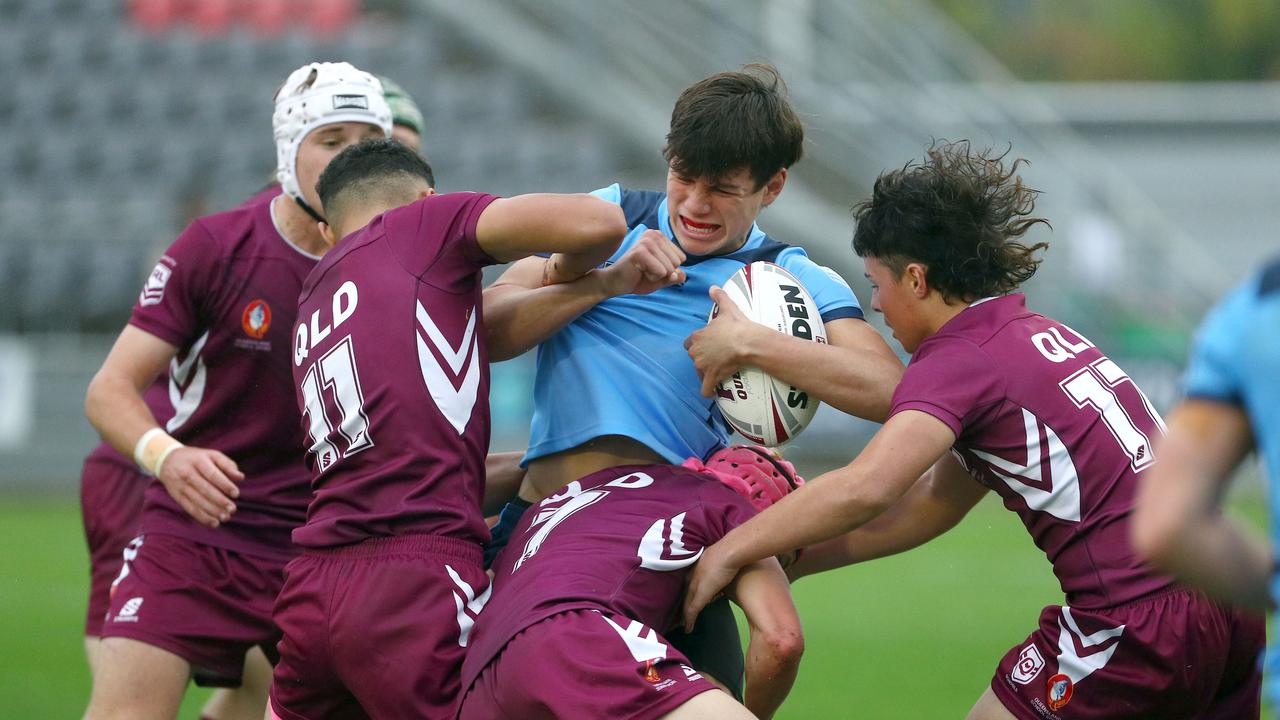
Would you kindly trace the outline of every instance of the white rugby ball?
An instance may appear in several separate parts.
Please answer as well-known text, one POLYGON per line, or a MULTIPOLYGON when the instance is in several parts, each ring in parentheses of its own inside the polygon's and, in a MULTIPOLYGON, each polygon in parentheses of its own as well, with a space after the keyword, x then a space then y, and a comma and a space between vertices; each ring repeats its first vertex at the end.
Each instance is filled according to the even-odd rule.
MULTIPOLYGON (((753 367, 745 367, 716 386, 716 402, 728 423, 742 436, 755 443, 771 447, 785 443, 800 433, 813 418, 820 403, 816 398, 753 367)), ((816 303, 797 278, 781 266, 759 260, 738 270, 722 288, 749 319, 783 333, 821 343, 827 343, 825 328, 816 303)), ((712 310, 709 320, 719 314, 717 304, 712 310)))

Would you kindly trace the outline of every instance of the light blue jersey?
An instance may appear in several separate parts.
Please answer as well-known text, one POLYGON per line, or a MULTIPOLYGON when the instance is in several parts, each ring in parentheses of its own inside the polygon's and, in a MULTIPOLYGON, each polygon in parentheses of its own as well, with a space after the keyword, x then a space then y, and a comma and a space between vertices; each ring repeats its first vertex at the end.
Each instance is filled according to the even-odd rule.
MULTIPOLYGON (((689 256, 685 262, 686 282, 645 295, 629 295, 608 299, 589 310, 539 346, 530 445, 524 462, 579 446, 595 437, 622 435, 644 444, 673 464, 692 456, 703 458, 727 444, 726 425, 713 400, 700 395, 701 382, 682 342, 688 335, 705 325, 713 303, 707 294, 712 285, 722 285, 735 271, 756 260, 778 263, 797 277, 813 296, 825 323, 841 318, 863 318, 863 313, 850 287, 832 271, 814 263, 801 248, 778 243, 753 225, 745 244, 737 252, 720 256, 689 256)), ((609 263, 619 260, 647 229, 657 228, 674 241, 664 192, 625 190, 616 184, 593 194, 622 206, 630 230, 609 263)))
MULTIPOLYGON (((1189 362, 1186 379, 1187 397, 1213 400, 1237 405, 1247 413, 1258 451, 1262 457, 1271 486, 1269 515, 1272 547, 1280 547, 1280 258, 1271 262, 1263 271, 1232 291, 1207 316, 1198 333, 1189 362)), ((1280 701, 1280 682, 1274 672, 1270 676, 1268 692, 1273 702, 1280 701)), ((1269 651, 1268 666, 1273 669, 1280 668, 1280 649, 1273 647, 1269 651)), ((1272 573, 1271 596, 1280 600, 1280 573, 1272 573)))

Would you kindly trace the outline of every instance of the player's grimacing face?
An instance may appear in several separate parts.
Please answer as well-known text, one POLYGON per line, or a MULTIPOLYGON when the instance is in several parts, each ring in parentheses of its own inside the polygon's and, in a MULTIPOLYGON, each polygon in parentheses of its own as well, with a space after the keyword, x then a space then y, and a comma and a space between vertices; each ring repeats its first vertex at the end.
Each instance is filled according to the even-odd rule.
POLYGON ((742 168, 717 178, 689 178, 669 168, 666 185, 670 223, 682 249, 690 255, 714 255, 732 252, 742 245, 761 210, 775 200, 785 181, 787 170, 782 170, 763 186, 757 189, 748 168, 742 168))
POLYGON ((321 126, 311 131, 303 140, 298 149, 296 165, 296 176, 305 201, 313 208, 320 208, 320 203, 315 188, 321 174, 333 158, 345 148, 368 138, 385 138, 382 128, 371 124, 356 122, 343 122, 321 126))
POLYGON ((908 285, 908 276, 905 272, 899 275, 878 259, 869 256, 864 258, 865 275, 872 284, 871 306, 873 310, 884 314, 886 325, 890 327, 894 336, 908 353, 912 353, 925 338, 927 331, 919 320, 915 295, 908 285))

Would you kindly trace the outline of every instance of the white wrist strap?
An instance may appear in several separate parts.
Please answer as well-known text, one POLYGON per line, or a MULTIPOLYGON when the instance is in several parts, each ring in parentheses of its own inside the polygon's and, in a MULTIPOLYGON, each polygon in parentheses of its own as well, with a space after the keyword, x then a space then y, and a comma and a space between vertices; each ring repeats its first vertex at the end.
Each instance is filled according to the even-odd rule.
POLYGON ((156 436, 166 434, 162 428, 158 427, 154 427, 143 433, 135 445, 133 456, 135 463, 144 469, 149 471, 144 456, 144 452, 148 445, 156 436))
POLYGON ((185 446, 181 442, 175 442, 162 451, 155 463, 154 474, 157 478, 160 476, 163 465, 171 453, 185 446))
POLYGON ((134 460, 141 469, 154 476, 159 476, 161 466, 170 453, 179 448, 184 447, 182 443, 172 437, 159 427, 155 427, 144 432, 135 445, 134 454, 134 460), (158 453, 152 446, 156 444, 157 439, 165 445, 158 453))

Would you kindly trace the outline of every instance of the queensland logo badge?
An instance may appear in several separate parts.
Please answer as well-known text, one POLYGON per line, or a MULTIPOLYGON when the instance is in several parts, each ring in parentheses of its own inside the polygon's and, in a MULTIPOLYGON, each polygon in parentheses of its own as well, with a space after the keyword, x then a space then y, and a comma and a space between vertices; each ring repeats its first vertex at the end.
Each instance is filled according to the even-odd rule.
POLYGON ((271 323, 271 308, 265 300, 255 299, 248 304, 242 314, 242 327, 245 333, 254 339, 262 339, 267 332, 271 323))
POLYGON ((1021 652, 1011 674, 1013 682, 1023 685, 1031 683, 1039 674, 1045 664, 1042 656, 1034 644, 1028 644, 1021 652))
POLYGON ((1070 678, 1064 674, 1059 673, 1049 678, 1048 683, 1048 687, 1047 698, 1050 709, 1056 711, 1068 704, 1072 696, 1073 690, 1073 684, 1070 678))

